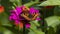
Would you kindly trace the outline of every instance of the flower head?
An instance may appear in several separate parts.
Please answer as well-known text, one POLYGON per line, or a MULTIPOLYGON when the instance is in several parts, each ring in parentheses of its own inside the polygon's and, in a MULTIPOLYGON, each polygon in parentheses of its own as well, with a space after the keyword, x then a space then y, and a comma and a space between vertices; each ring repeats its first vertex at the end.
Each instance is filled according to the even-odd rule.
MULTIPOLYGON (((20 6, 22 7, 17 6, 16 8, 10 11, 11 13, 9 18, 12 22, 12 19, 14 21, 16 26, 19 26, 20 24, 20 28, 23 28, 23 24, 25 21, 26 25, 25 23, 26 28, 30 28, 30 24, 28 20, 21 16, 25 10, 25 12, 24 15, 27 16, 25 15, 26 11, 29 11, 29 14, 34 15, 32 14, 37 14, 38 15, 39 14, 39 10, 38 10, 34 8, 30 8, 30 9, 25 6, 20 6)), ((36 18, 36 20, 40 20, 40 18, 36 18)))

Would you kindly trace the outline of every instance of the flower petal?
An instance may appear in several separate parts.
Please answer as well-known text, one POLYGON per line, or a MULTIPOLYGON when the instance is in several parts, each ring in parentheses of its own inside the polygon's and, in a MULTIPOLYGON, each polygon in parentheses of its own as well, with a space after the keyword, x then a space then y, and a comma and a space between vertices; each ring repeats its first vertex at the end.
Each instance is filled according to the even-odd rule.
POLYGON ((39 10, 36 9, 32 7, 30 9, 30 14, 39 13, 39 10))
POLYGON ((18 7, 17 5, 16 10, 17 11, 15 11, 18 16, 22 11, 21 7, 18 7))
POLYGON ((37 21, 38 19, 38 21, 42 19, 40 18, 36 18, 37 21))
POLYGON ((25 27, 26 25, 26 28, 30 28, 30 23, 26 23, 25 27))

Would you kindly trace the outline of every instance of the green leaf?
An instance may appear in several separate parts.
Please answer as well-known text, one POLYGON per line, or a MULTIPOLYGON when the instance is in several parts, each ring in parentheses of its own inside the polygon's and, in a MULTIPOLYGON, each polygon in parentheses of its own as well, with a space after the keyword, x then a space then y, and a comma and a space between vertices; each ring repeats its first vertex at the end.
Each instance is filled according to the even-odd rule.
POLYGON ((50 26, 54 27, 60 24, 60 21, 58 16, 52 16, 45 19, 47 21, 47 25, 50 26))
POLYGON ((36 21, 31 21, 30 24, 31 24, 31 28, 28 30, 30 30, 29 34, 44 34, 44 32, 42 32, 41 28, 39 31, 37 28, 37 24, 39 26, 38 22, 36 21))
POLYGON ((35 34, 31 29, 30 32, 27 34, 35 34))
POLYGON ((9 22, 9 18, 7 14, 6 13, 2 13, 1 15, 0 13, 0 21, 2 25, 10 23, 9 22))
POLYGON ((38 2, 34 2, 32 1, 23 5, 25 5, 25 6, 29 7, 35 4, 38 4, 38 2))
POLYGON ((37 29, 35 24, 33 24, 35 23, 31 21, 30 24, 31 24, 31 28, 35 30, 37 29))
POLYGON ((36 26, 40 26, 40 24, 38 22, 38 20, 34 20, 33 22, 32 20, 33 24, 35 24, 36 26))
POLYGON ((41 31, 37 31, 37 34, 45 34, 45 33, 41 31))
POLYGON ((32 29, 36 30, 38 25, 39 27, 40 25, 37 20, 32 20, 34 21, 30 21, 31 27, 32 29))
POLYGON ((17 0, 18 6, 21 6, 22 4, 22 0, 17 0))
POLYGON ((30 30, 29 34, 46 34, 40 30, 41 31, 37 30, 30 29, 30 30))
POLYGON ((54 28, 53 27, 49 27, 49 28, 46 33, 47 34, 55 34, 54 28))
POLYGON ((19 29, 17 29, 14 27, 3 25, 1 26, 7 29, 15 34, 17 34, 21 33, 22 34, 21 30, 20 32, 19 29))
POLYGON ((21 6, 22 4, 22 0, 9 0, 12 2, 16 4, 18 5, 16 6, 21 6))
POLYGON ((39 5, 37 6, 49 6, 60 5, 60 0, 48 0, 43 2, 39 5))
POLYGON ((52 27, 56 33, 56 28, 60 23, 59 17, 57 16, 52 16, 50 17, 49 17, 45 19, 47 23, 48 27, 47 29, 49 30, 49 27, 52 27))
POLYGON ((16 0, 9 0, 10 2, 14 2, 16 0))
POLYGON ((35 2, 39 2, 39 0, 35 0, 35 2))
POLYGON ((54 9, 54 15, 60 16, 60 7, 58 6, 57 5, 54 9))
POLYGON ((5 34, 13 34, 11 31, 7 30, 6 30, 2 33, 5 34))
POLYGON ((60 1, 60 0, 46 0, 49 1, 60 1))

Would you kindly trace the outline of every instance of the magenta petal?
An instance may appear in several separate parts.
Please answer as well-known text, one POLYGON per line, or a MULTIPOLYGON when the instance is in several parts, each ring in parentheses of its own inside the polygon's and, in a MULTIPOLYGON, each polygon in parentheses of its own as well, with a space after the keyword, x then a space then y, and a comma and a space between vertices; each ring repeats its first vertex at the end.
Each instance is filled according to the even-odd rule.
POLYGON ((13 20, 14 13, 11 13, 10 17, 8 18, 11 20, 13 20))
POLYGON ((14 20, 18 18, 17 17, 14 13, 11 13, 12 20, 13 18, 14 20))
POLYGON ((15 11, 18 16, 22 11, 21 7, 16 7, 16 11, 15 11))
POLYGON ((16 20, 15 19, 15 24, 19 24, 20 21, 16 20))
POLYGON ((25 26, 27 27, 25 28, 30 28, 30 24, 28 23, 27 22, 25 26))
POLYGON ((11 17, 10 15, 9 20, 12 20, 12 16, 11 17))
POLYGON ((39 13, 39 10, 35 10, 36 13, 39 13))
POLYGON ((14 15, 13 18, 14 20, 17 19, 17 16, 14 15))
POLYGON ((36 9, 32 7, 30 9, 30 14, 39 13, 39 10, 36 9))
POLYGON ((30 14, 32 14, 36 11, 35 10, 34 8, 30 8, 30 14))
POLYGON ((40 18, 36 18, 37 21, 38 19, 38 21, 42 19, 40 18))
POLYGON ((15 13, 15 10, 10 10, 11 13, 15 13))
POLYGON ((16 14, 12 13, 11 14, 9 18, 11 20, 17 20, 18 18, 18 16, 16 14))

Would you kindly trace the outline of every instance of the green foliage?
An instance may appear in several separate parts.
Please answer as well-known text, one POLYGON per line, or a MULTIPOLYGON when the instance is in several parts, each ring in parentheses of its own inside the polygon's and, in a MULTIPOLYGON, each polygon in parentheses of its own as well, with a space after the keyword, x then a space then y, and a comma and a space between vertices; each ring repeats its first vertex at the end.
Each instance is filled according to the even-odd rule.
POLYGON ((38 3, 39 2, 35 2, 31 1, 31 2, 24 4, 25 6, 30 7, 33 5, 38 3))
POLYGON ((35 34, 40 34, 38 33, 43 34, 44 34, 46 33, 42 32, 41 28, 39 29, 37 29, 37 26, 39 26, 38 21, 32 21, 30 22, 31 24, 31 28, 28 30, 30 30, 29 34, 32 34, 30 33, 35 34))
POLYGON ((47 28, 48 32, 46 33, 53 34, 57 31, 56 30, 58 25, 60 25, 60 21, 58 16, 52 16, 45 19, 47 21, 48 27, 47 28))
POLYGON ((37 6, 51 6, 60 5, 60 0, 48 0, 43 2, 39 5, 37 6))
POLYGON ((60 22, 59 17, 57 16, 53 16, 46 18, 46 19, 48 26, 53 26, 53 27, 59 24, 60 22))
POLYGON ((9 19, 7 18, 9 18, 7 14, 6 13, 2 13, 1 15, 0 13, 0 20, 1 24, 8 24, 9 23, 9 19))
POLYGON ((54 15, 59 16, 60 16, 60 6, 56 6, 54 9, 54 15))

